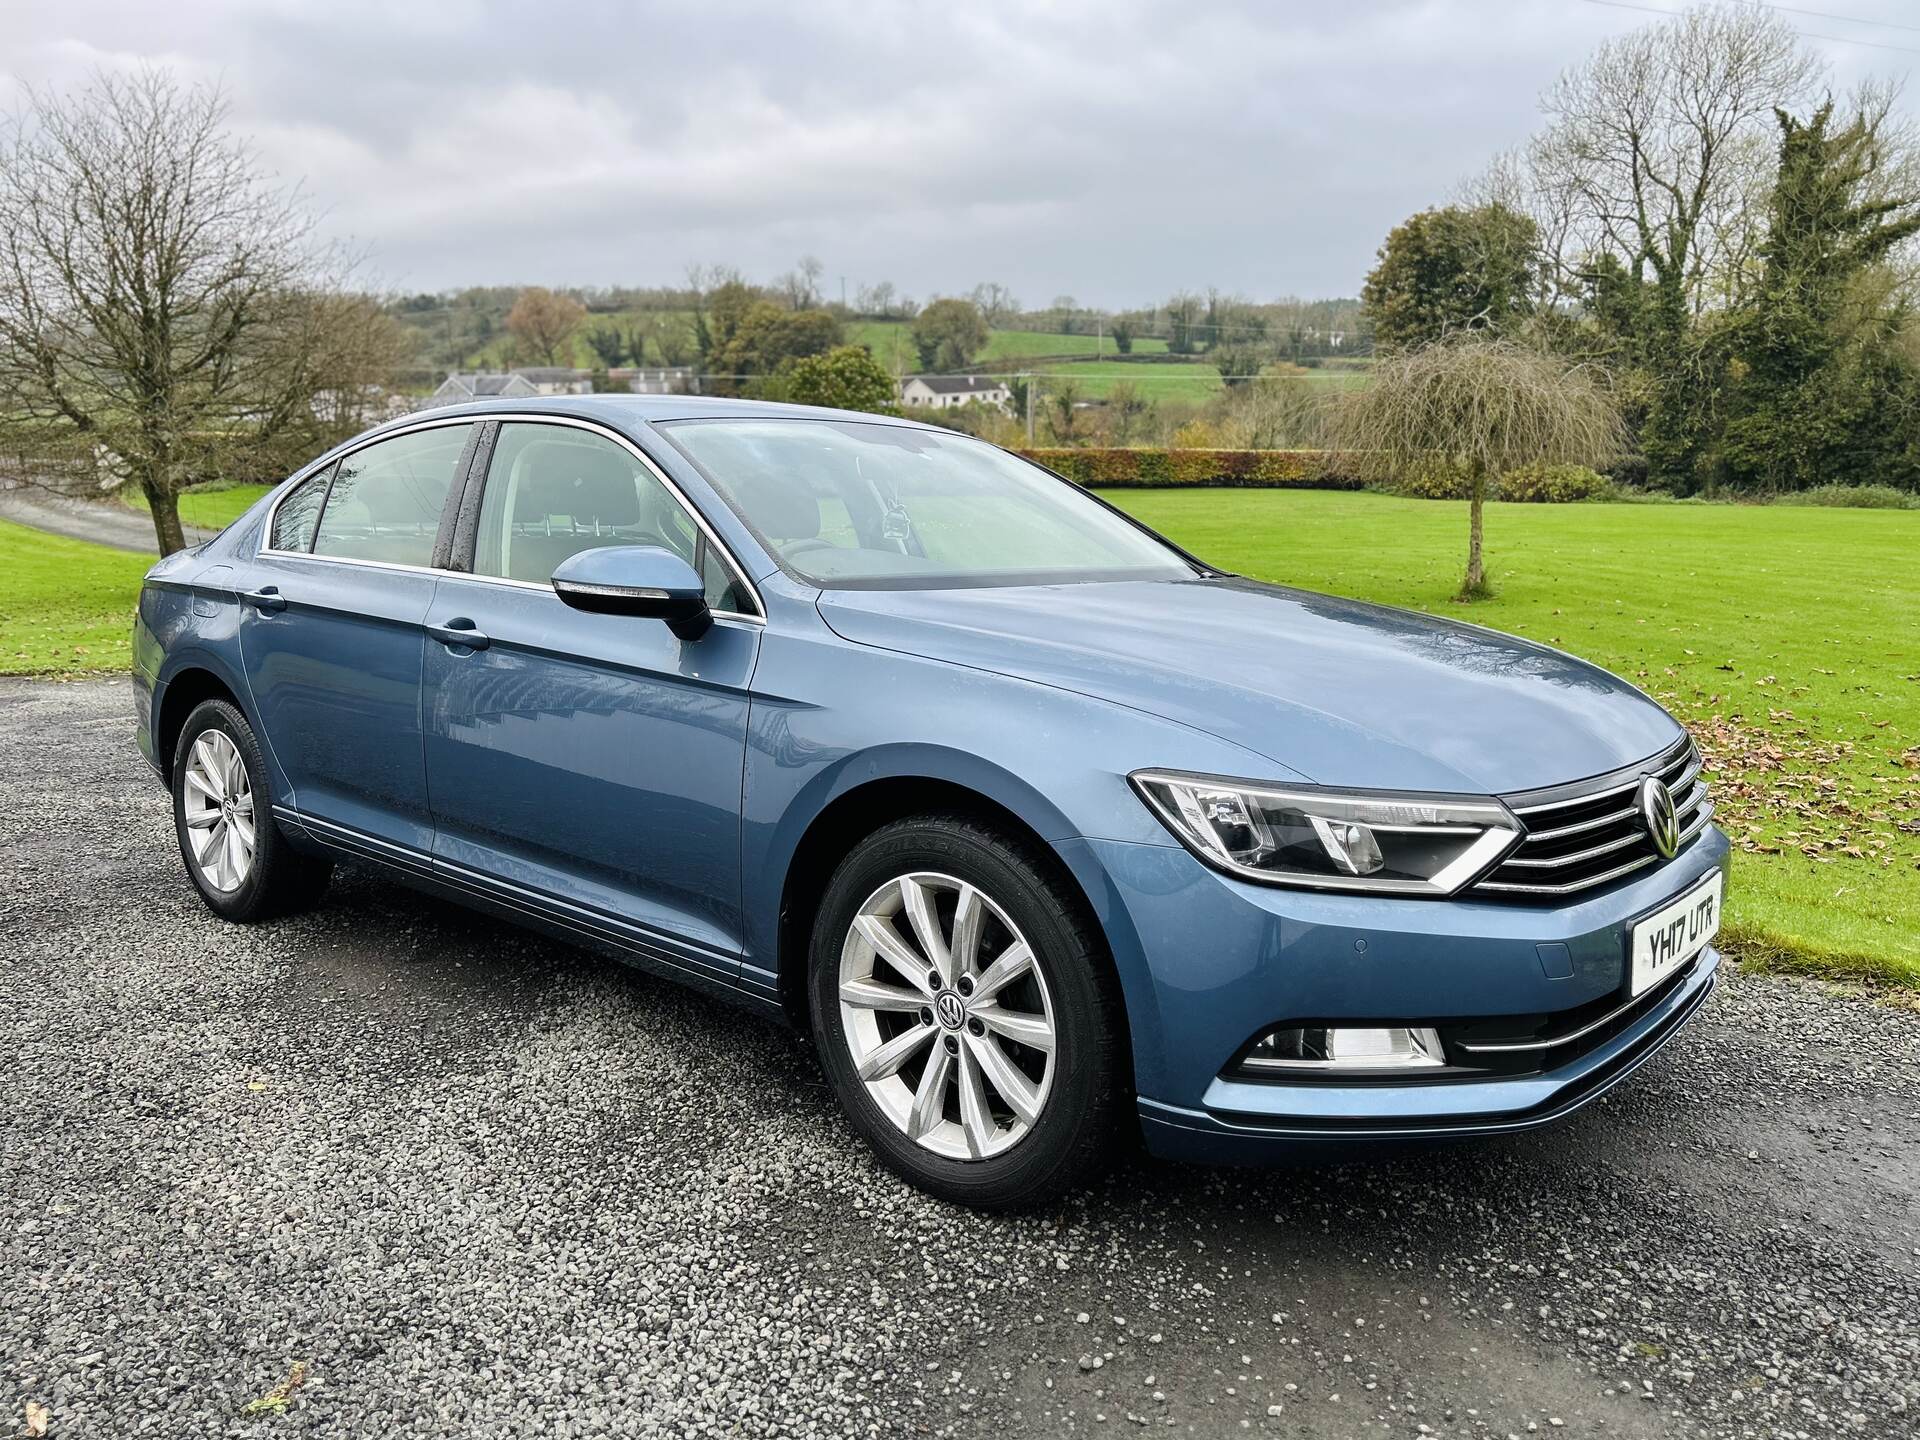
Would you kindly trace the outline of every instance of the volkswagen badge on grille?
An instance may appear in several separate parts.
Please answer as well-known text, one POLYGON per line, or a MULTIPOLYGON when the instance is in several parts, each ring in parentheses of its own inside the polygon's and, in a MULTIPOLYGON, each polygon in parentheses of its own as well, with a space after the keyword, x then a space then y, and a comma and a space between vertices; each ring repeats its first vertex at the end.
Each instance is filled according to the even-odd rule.
POLYGON ((1666 784, 1657 776, 1647 776, 1641 783, 1638 793, 1638 811, 1656 850, 1662 858, 1672 858, 1679 846, 1680 828, 1672 796, 1666 784))

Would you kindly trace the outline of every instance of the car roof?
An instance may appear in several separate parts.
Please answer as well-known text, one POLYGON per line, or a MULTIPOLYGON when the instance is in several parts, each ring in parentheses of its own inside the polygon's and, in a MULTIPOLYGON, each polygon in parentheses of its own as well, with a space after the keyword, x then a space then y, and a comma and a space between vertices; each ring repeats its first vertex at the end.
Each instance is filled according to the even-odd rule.
POLYGON ((785 403, 693 395, 644 395, 610 393, 600 394, 491 399, 423 408, 389 423, 396 427, 430 417, 484 416, 490 413, 547 414, 597 419, 617 426, 639 422, 648 424, 681 419, 736 418, 776 418, 857 421, 890 424, 926 430, 939 428, 897 416, 785 403))

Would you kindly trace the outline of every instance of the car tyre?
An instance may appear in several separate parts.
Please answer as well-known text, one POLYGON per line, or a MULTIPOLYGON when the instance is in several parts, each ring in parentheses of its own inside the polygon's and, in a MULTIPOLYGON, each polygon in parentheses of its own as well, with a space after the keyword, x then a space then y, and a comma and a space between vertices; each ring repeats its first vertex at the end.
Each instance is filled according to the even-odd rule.
POLYGON ((837 867, 819 906, 809 956, 809 1005, 814 1037, 824 1068, 851 1122, 892 1170, 941 1199, 994 1211, 1029 1208, 1053 1200, 1111 1157, 1125 1097, 1124 1022, 1117 984, 1099 929, 1051 854, 967 815, 932 815, 893 822, 862 840, 837 867), (932 924, 952 970, 945 975, 931 963, 916 982, 908 974, 913 959, 926 959, 925 925, 932 924), (958 1025, 932 1015, 938 1002, 964 1017, 958 1025), (892 1059, 902 1045, 918 1051, 903 1063, 892 1059), (1031 956, 1030 970, 1019 969, 1022 948, 1031 956), (905 1009, 908 988, 920 1005, 905 1009))
POLYGON ((239 922, 256 922, 308 908, 320 898, 331 876, 332 863, 300 853, 287 841, 272 818, 265 760, 254 731, 242 712, 228 700, 205 700, 190 713, 176 742, 171 773, 176 834, 185 867, 203 901, 217 916, 239 922))

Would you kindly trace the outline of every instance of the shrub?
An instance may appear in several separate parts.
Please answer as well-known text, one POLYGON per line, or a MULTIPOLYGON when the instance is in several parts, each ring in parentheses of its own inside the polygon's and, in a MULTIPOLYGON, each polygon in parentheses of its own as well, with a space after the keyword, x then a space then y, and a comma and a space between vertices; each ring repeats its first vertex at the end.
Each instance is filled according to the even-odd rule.
POLYGON ((1637 453, 1626 453, 1616 458, 1603 472, 1615 486, 1631 488, 1644 488, 1649 482, 1649 465, 1645 456, 1637 453))
POLYGON ((1218 486, 1258 488, 1359 489, 1361 484, 1354 477, 1329 471, 1324 451, 1191 448, 1060 447, 1021 449, 1018 453, 1080 484, 1092 487, 1131 488, 1218 486))
POLYGON ((1851 485, 1828 484, 1810 488, 1804 491, 1784 493, 1774 497, 1777 504, 1880 509, 1920 509, 1920 496, 1885 484, 1869 484, 1851 485))
POLYGON ((1411 498, 1445 500, 1465 500, 1471 498, 1471 478, 1465 467, 1453 462, 1435 459, 1414 467, 1404 469, 1395 477, 1393 492, 1411 498))
MULTIPOLYGON (((1613 490, 1605 476, 1585 467, 1568 464, 1534 464, 1509 471, 1490 485, 1488 498, 1521 502, 1563 503, 1604 498, 1613 490)), ((1455 463, 1437 459, 1403 472, 1393 486, 1394 493, 1411 498, 1446 500, 1471 499, 1471 479, 1465 468, 1455 463)))
POLYGON ((1587 467, 1570 464, 1536 464, 1507 471, 1495 487, 1498 498, 1508 501, 1543 503, 1569 503, 1606 497, 1612 488, 1606 477, 1587 467))

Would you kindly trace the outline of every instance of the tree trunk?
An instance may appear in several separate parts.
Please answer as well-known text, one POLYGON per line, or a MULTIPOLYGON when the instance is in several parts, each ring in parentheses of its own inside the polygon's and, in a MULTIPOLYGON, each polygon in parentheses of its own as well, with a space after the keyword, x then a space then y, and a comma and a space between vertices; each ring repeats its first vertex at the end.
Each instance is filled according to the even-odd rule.
POLYGON ((187 547, 178 510, 178 498, 176 493, 157 486, 142 486, 154 526, 159 553, 162 558, 187 547))
POLYGON ((1471 477, 1470 502, 1470 530, 1467 568, 1460 594, 1461 599, 1479 598, 1488 593, 1483 560, 1483 507, 1486 487, 1484 470, 1476 468, 1471 477))

